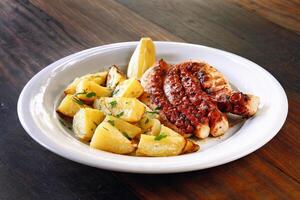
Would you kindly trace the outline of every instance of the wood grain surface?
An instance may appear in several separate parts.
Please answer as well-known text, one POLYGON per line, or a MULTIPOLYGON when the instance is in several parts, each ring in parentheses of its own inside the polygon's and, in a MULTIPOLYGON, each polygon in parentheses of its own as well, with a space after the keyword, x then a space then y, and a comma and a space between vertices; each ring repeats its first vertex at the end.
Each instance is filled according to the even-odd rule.
POLYGON ((273 6, 266 1, 255 2, 245 0, 238 2, 234 1, 164 0, 141 1, 137 0, 109 0, 105 1, 95 0, 1 0, 0 5, 0 88, 2 92, 0 100, 0 199, 152 199, 300 199, 300 75, 300 37, 297 29, 290 28, 290 24, 299 23, 299 4, 295 1, 277 1, 275 8, 287 18, 274 20, 266 15, 276 15, 271 11, 273 6), (235 53, 256 62, 274 75, 283 86, 288 96, 289 104, 289 113, 286 123, 276 137, 259 150, 239 160, 220 166, 196 172, 164 175, 141 175, 111 172, 82 165, 62 158, 50 152, 32 140, 19 123, 16 110, 18 96, 24 86, 37 72, 58 59, 84 49, 114 42, 138 40, 141 36, 149 36, 156 40, 181 41, 211 46, 235 53), (255 9, 253 4, 261 5, 259 11, 254 12, 248 8, 255 9), (293 2, 292 11, 283 10, 291 4, 293 2))

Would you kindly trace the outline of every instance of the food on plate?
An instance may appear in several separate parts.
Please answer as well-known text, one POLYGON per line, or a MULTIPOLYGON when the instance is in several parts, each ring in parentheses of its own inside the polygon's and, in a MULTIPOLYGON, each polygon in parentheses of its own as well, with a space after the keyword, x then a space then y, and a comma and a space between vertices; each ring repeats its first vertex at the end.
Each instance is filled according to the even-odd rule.
POLYGON ((67 94, 60 103, 57 109, 57 112, 62 115, 68 117, 72 117, 81 109, 79 108, 88 107, 82 101, 75 96, 67 94))
POLYGON ((155 46, 151 38, 141 38, 141 39, 132 56, 129 62, 128 68, 127 71, 127 76, 130 78, 135 78, 139 80, 142 76, 144 72, 154 64, 156 59, 155 46))
POLYGON ((120 154, 128 154, 134 151, 135 149, 130 140, 124 136, 122 132, 121 132, 114 126, 108 122, 102 122, 96 129, 94 134, 90 143, 90 146, 94 148, 110 152, 120 154))
POLYGON ((205 62, 190 61, 174 64, 169 64, 162 59, 156 62, 155 47, 153 41, 149 38, 142 38, 131 58, 128 65, 127 76, 116 65, 112 65, 108 71, 94 73, 75 78, 64 90, 65 96, 58 106, 57 111, 61 116, 72 120, 72 128, 76 137, 88 144, 93 148, 114 153, 132 156, 149 156, 153 157, 166 156, 174 156, 198 151, 200 147, 195 141, 206 138, 210 136, 215 137, 223 135, 230 128, 226 113, 231 113, 246 118, 253 116, 257 111, 259 103, 259 97, 233 90, 227 79, 215 68, 205 62))
POLYGON ((76 136, 85 141, 89 141, 92 137, 95 130, 98 125, 103 121, 104 117, 104 113, 101 111, 97 109, 89 108, 82 108, 74 115, 73 122, 73 130, 76 135, 76 136))
POLYGON ((92 74, 88 74, 79 78, 75 78, 73 82, 67 86, 67 87, 64 91, 65 94, 75 94, 76 92, 76 88, 80 81, 85 80, 83 79, 87 80, 92 81, 98 84, 99 85, 101 85, 105 83, 108 72, 106 71, 102 72, 100 72, 92 74))
POLYGON ((111 115, 116 116, 126 121, 131 122, 138 122, 142 117, 145 111, 145 107, 140 101, 135 98, 117 97, 101 97, 97 99, 96 99, 93 105, 93 107, 102 111, 107 115, 111 115))
POLYGON ((81 100, 87 102, 92 102, 98 97, 106 97, 111 96, 112 91, 108 87, 104 87, 100 85, 95 82, 87 80, 83 79, 85 80, 80 81, 77 86, 76 89, 76 96, 81 100))
POLYGON ((114 89, 113 97, 130 97, 137 98, 143 94, 143 88, 138 80, 134 78, 130 78, 130 79, 125 80, 119 84, 117 86, 115 90, 114 89))
POLYGON ((140 134, 141 134, 142 130, 141 128, 135 125, 131 124, 128 122, 117 117, 115 117, 111 115, 106 115, 104 121, 109 123, 114 126, 122 132, 126 137, 131 139, 134 138, 140 134))
POLYGON ((233 90, 228 81, 217 69, 206 63, 202 62, 194 62, 186 62, 181 64, 181 68, 189 68, 194 75, 200 82, 202 87, 207 94, 216 102, 219 109, 223 112, 229 112, 238 115, 240 115, 247 118, 253 116, 257 111, 259 103, 259 97, 249 94, 245 94, 241 92, 233 90))
MULTIPOLYGON (((151 156, 155 157, 160 156, 173 156, 178 155, 182 153, 186 145, 187 141, 184 137, 167 127, 163 125, 162 124, 160 132, 156 135, 147 135, 145 134, 141 135, 140 141, 138 145, 138 147, 136 151, 136 154, 140 156, 151 156)), ((193 146, 188 146, 187 148, 192 151, 193 146)))
POLYGON ((126 77, 122 71, 115 65, 111 66, 108 72, 106 83, 106 86, 111 89, 114 90, 117 86, 119 84, 123 81, 126 80, 126 77))

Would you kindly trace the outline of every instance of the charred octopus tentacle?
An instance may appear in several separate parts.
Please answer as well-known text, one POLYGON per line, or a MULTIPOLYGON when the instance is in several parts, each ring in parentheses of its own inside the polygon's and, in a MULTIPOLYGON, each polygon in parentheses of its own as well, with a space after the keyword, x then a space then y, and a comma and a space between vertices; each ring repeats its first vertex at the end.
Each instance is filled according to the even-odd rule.
POLYGON ((188 62, 192 65, 191 70, 194 75, 198 78, 201 83, 202 89, 208 94, 215 100, 217 104, 219 109, 223 112, 229 112, 235 114, 240 115, 247 118, 253 116, 257 111, 259 103, 259 98, 253 95, 247 94, 243 94, 242 92, 234 91, 231 87, 229 83, 226 79, 218 70, 206 63, 200 62, 188 62))
POLYGON ((216 136, 221 135, 225 133, 229 127, 228 122, 226 115, 219 111, 218 107, 217 106, 210 96, 209 96, 201 89, 201 85, 199 81, 196 76, 193 75, 192 70, 193 65, 189 62, 186 63, 180 64, 179 64, 181 83, 182 85, 185 89, 185 93, 191 102, 198 107, 198 109, 202 111, 202 116, 207 116, 209 120, 210 129, 210 133, 214 136, 216 136))
POLYGON ((167 63, 162 60, 161 60, 153 66, 153 67, 146 71, 142 78, 141 82, 145 90, 145 92, 149 93, 150 97, 150 103, 148 106, 153 109, 160 108, 159 114, 161 118, 166 125, 180 133, 185 134, 190 134, 194 132, 194 128, 191 124, 189 120, 174 106, 169 102, 165 94, 163 89, 164 81, 167 71, 169 67, 167 63))
POLYGON ((205 114, 201 108, 202 107, 196 107, 196 105, 190 102, 190 101, 187 95, 186 95, 184 87, 182 86, 179 74, 179 67, 177 66, 174 66, 170 67, 165 78, 164 85, 163 84, 165 94, 170 103, 177 108, 180 112, 186 116, 186 117, 191 123, 195 129, 195 130, 194 134, 198 137, 202 138, 206 138, 209 134, 210 130, 208 123, 208 120, 205 114))

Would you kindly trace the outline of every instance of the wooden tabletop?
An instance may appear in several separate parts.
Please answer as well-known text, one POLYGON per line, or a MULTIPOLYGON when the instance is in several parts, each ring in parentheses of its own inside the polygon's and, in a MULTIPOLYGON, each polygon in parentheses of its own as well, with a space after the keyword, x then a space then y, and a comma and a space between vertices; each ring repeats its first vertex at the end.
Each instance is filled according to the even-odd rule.
POLYGON ((168 0, 114 0, 108 1, 90 0, 0 0, 0 7, 0 187, 0 199, 110 199, 285 199, 300 199, 300 31, 300 3, 296 0, 226 1, 168 0), (47 150, 30 138, 22 127, 17 117, 16 106, 19 94, 24 86, 37 72, 58 59, 84 49, 110 43, 138 40, 143 36, 148 36, 156 40, 178 41, 206 45, 235 53, 256 62, 275 76, 280 82, 288 95, 289 109, 287 121, 279 133, 266 145, 250 155, 233 162, 209 169, 194 172, 164 175, 142 175, 111 172, 82 165, 65 159, 47 150))

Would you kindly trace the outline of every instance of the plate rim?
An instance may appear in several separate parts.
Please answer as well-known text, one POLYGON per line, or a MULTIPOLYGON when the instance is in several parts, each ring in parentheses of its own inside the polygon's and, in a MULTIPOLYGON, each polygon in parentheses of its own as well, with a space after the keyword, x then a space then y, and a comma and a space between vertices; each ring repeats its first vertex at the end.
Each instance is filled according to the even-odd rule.
MULTIPOLYGON (((125 168, 121 166, 111 166, 111 160, 105 160, 108 162, 104 165, 100 165, 96 163, 91 163, 82 159, 77 158, 68 154, 64 152, 59 148, 56 149, 48 143, 44 141, 46 139, 40 138, 38 134, 34 133, 36 128, 33 124, 29 125, 28 119, 25 119, 24 112, 24 105, 26 105, 26 99, 24 98, 27 93, 28 96, 28 91, 30 87, 34 82, 38 81, 38 78, 45 74, 53 68, 57 67, 72 60, 81 55, 89 55, 90 52, 114 48, 121 48, 125 46, 136 45, 138 44, 138 40, 133 42, 125 42, 109 44, 91 48, 75 53, 60 59, 52 63, 40 71, 29 80, 22 90, 19 97, 17 105, 17 111, 19 119, 22 125, 25 130, 35 141, 54 153, 59 155, 67 159, 72 160, 79 163, 84 164, 91 166, 109 170, 126 172, 137 173, 173 173, 191 171, 199 170, 221 165, 236 160, 249 154, 260 148, 267 143, 274 137, 275 137, 285 122, 288 112, 288 101, 287 96, 283 88, 277 79, 271 74, 266 70, 257 64, 245 58, 235 54, 222 50, 202 45, 196 44, 177 42, 159 41, 155 41, 155 44, 160 44, 183 45, 194 46, 204 48, 222 53, 231 56, 235 56, 244 61, 248 62, 256 67, 256 69, 262 70, 269 77, 276 86, 281 97, 283 103, 282 110, 285 112, 280 116, 279 123, 273 126, 272 134, 268 134, 268 137, 265 138, 251 148, 237 154, 221 161, 216 161, 213 163, 208 163, 206 166, 198 167, 196 163, 189 165, 180 165, 176 167, 169 169, 165 168, 157 170, 141 169, 136 167, 134 168, 125 168)), ((157 158, 146 158, 149 160, 154 160, 157 158)), ((158 157, 161 159, 163 157, 158 157)))

